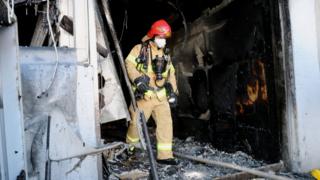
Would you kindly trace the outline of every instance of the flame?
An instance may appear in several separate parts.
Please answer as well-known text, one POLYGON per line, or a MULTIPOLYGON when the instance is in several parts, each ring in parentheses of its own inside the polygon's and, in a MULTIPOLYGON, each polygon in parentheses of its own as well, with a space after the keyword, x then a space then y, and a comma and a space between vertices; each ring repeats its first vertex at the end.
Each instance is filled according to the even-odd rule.
POLYGON ((245 105, 253 105, 256 100, 258 99, 259 91, 259 85, 258 80, 256 80, 252 81, 253 82, 247 84, 247 91, 248 99, 245 103, 245 105))
POLYGON ((258 73, 259 71, 258 75, 260 80, 261 87, 260 88, 261 92, 261 96, 262 100, 266 101, 268 100, 267 87, 266 80, 265 67, 264 63, 260 60, 257 61, 258 69, 258 73))
POLYGON ((257 60, 254 67, 251 72, 251 78, 246 86, 246 92, 247 98, 243 99, 244 98, 238 98, 236 102, 237 109, 237 113, 242 114, 244 113, 245 106, 249 106, 254 105, 256 101, 261 100, 267 102, 268 100, 267 87, 266 78, 265 67, 264 63, 260 60, 257 60))

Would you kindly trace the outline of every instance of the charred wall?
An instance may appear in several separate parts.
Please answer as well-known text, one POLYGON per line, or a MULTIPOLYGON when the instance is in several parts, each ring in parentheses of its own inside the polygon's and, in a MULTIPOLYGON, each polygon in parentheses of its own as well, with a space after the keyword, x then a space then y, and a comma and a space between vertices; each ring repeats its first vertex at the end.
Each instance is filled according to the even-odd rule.
POLYGON ((243 1, 234 1, 220 11, 209 10, 191 24, 188 28, 188 40, 183 40, 183 30, 176 33, 175 46, 173 50, 175 63, 178 68, 179 78, 180 102, 183 102, 179 109, 179 119, 191 116, 195 119, 210 120, 205 121, 210 139, 216 146, 224 150, 244 150, 262 159, 273 161, 279 160, 280 121, 275 115, 275 91, 274 86, 275 82, 273 60, 273 35, 271 23, 273 4, 268 1, 257 0, 253 1, 247 0, 243 1), (199 75, 199 71, 203 72, 204 76, 199 75))
POLYGON ((169 21, 174 32, 169 44, 172 51, 172 55, 178 78, 179 96, 179 107, 173 111, 175 135, 180 137, 195 136, 211 141, 217 147, 223 150, 230 151, 242 150, 250 153, 260 159, 275 161, 279 160, 280 136, 280 116, 277 116, 275 103, 279 103, 278 98, 275 93, 275 83, 280 81, 274 75, 275 48, 273 34, 280 34, 279 22, 273 25, 273 19, 279 19, 277 12, 278 7, 276 1, 254 0, 215 1, 211 4, 203 0, 200 8, 192 1, 181 1, 176 5, 184 14, 188 26, 186 31, 181 24, 183 20, 175 9, 168 5, 166 1, 140 1, 132 4, 128 1, 122 1, 111 1, 110 5, 118 34, 125 57, 133 45, 139 43, 141 38, 147 31, 151 23, 156 19, 163 18, 169 21), (154 4, 158 4, 160 8, 155 8, 154 4), (147 6, 149 8, 142 8, 142 4, 147 6))

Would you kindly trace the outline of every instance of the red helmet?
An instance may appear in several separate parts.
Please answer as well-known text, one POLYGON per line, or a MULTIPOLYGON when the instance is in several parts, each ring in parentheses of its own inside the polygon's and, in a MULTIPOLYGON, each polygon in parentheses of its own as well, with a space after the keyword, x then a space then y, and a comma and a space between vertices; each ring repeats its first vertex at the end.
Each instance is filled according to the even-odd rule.
POLYGON ((152 24, 151 28, 147 34, 148 37, 153 38, 155 36, 159 36, 164 38, 168 38, 171 37, 171 29, 170 25, 164 20, 162 19, 160 20, 159 20, 153 23, 153 26, 152 24))

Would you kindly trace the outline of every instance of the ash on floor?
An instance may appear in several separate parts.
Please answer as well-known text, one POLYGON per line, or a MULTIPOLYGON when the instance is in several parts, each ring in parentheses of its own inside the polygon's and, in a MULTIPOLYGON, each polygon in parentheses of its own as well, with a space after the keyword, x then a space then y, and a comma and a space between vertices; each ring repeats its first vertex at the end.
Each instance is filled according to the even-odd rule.
MULTIPOLYGON (((202 158, 213 160, 221 161, 235 164, 246 167, 254 168, 266 165, 263 161, 259 161, 254 159, 250 156, 244 153, 239 151, 235 153, 228 153, 220 151, 212 147, 209 143, 205 143, 196 141, 193 137, 189 137, 188 139, 182 140, 175 138, 174 141, 174 151, 202 158)), ((169 180, 176 179, 201 179, 203 180, 210 179, 228 174, 236 173, 236 171, 228 169, 216 167, 217 166, 209 166, 191 161, 182 159, 179 159, 180 163, 176 166, 164 165, 158 164, 158 171, 159 179, 169 180)), ((142 174, 148 174, 149 167, 149 163, 148 159, 147 154, 140 151, 133 156, 129 158, 125 157, 120 161, 112 163, 108 163, 107 168, 109 175, 108 179, 119 179, 119 175, 120 176, 134 170, 138 170, 142 174)), ((139 178, 142 179, 148 179, 146 178, 139 178)))

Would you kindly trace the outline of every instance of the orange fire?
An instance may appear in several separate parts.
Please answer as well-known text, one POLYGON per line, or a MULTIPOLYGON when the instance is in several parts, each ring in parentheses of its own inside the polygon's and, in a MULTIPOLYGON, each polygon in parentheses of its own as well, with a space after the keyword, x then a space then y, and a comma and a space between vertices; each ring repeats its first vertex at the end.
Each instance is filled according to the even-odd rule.
POLYGON ((243 114, 244 112, 244 106, 251 106, 256 102, 260 100, 263 101, 267 102, 268 98, 267 91, 266 76, 265 71, 265 67, 264 63, 260 60, 256 60, 254 68, 253 67, 251 71, 251 75, 252 79, 250 80, 246 86, 247 98, 243 99, 242 98, 238 98, 236 104, 238 113, 243 114))

